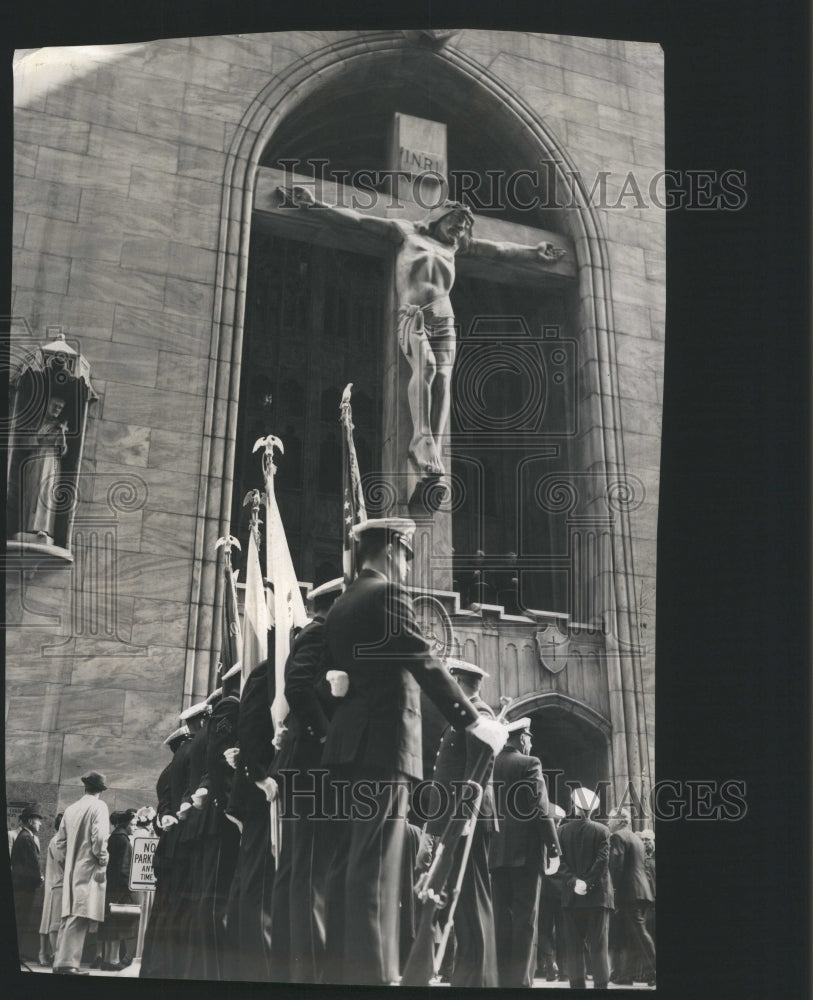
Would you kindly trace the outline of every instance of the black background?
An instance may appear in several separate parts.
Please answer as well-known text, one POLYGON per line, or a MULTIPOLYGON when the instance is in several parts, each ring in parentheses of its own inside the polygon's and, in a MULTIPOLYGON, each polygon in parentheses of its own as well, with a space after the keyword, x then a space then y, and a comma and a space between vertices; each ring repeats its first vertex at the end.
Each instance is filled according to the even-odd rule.
MULTIPOLYGON (((663 2, 423 2, 319 4, 299 0, 207 2, 200 0, 16 3, 4 3, 2 214, 3 225, 0 315, 9 311, 12 186, 12 49, 136 41, 165 37, 299 29, 470 27, 656 41, 665 49, 667 129, 666 164, 669 169, 746 170, 748 202, 741 212, 669 212, 667 223, 667 317, 657 596, 657 776, 678 781, 739 779, 746 783, 747 816, 739 822, 658 823, 658 992, 667 998, 795 997, 808 996, 809 894, 808 395, 809 291, 809 13, 805 2, 738 0, 663 2)), ((97 979, 78 981, 17 974, 7 864, 1 865, 0 886, 6 920, 0 942, 4 997, 267 997, 269 986, 97 979)), ((291 996, 346 995, 336 989, 273 987, 275 994, 291 996)), ((376 992, 355 989, 347 997, 376 992)))

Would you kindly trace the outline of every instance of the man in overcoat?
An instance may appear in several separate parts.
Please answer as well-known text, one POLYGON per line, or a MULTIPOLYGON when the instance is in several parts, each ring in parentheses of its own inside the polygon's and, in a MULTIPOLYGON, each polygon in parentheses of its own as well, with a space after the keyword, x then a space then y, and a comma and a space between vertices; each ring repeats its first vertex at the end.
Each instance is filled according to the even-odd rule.
POLYGON ((406 587, 415 523, 405 518, 371 519, 354 527, 361 573, 332 607, 325 624, 327 648, 332 666, 347 675, 347 687, 328 730, 323 761, 336 778, 347 781, 351 800, 349 819, 337 821, 337 842, 327 879, 327 954, 326 981, 363 985, 387 985, 399 980, 399 918, 400 872, 405 833, 409 781, 422 779, 420 689, 424 690, 456 729, 467 729, 497 752, 504 742, 505 727, 480 715, 441 662, 434 657, 417 623, 406 587))
POLYGON ((500 987, 532 987, 536 963, 535 947, 537 932, 540 885, 546 857, 556 857, 561 854, 540 760, 531 755, 531 718, 524 717, 510 723, 507 743, 496 760, 494 772, 494 785, 497 797, 499 829, 492 838, 489 856, 492 884, 499 978, 500 987))
POLYGON ((38 954, 38 914, 42 899, 43 877, 40 868, 40 844, 38 835, 43 821, 42 808, 38 803, 31 803, 23 809, 20 818, 20 828, 11 850, 11 869, 19 953, 21 959, 35 960, 38 954))
POLYGON ((66 808, 57 836, 56 847, 57 856, 64 866, 62 916, 53 970, 57 974, 87 974, 79 970, 86 934, 93 924, 103 922, 105 916, 106 870, 108 862, 107 841, 110 832, 108 806, 99 798, 107 787, 104 775, 94 770, 81 777, 86 792, 81 798, 66 808))
POLYGON ((588 788, 580 787, 573 791, 574 818, 560 829, 562 856, 558 876, 562 884, 562 901, 570 988, 585 988, 584 948, 588 947, 595 989, 607 988, 609 977, 608 937, 609 915, 615 905, 609 871, 609 850, 610 834, 608 828, 590 818, 599 805, 599 797, 588 788))
POLYGON ((617 916, 621 938, 621 946, 616 953, 612 981, 619 985, 631 985, 640 960, 643 959, 643 970, 647 983, 655 985, 655 947, 646 927, 647 912, 654 900, 645 865, 646 855, 643 841, 632 831, 628 809, 619 808, 610 813, 609 826, 611 836, 609 865, 614 891, 617 916))

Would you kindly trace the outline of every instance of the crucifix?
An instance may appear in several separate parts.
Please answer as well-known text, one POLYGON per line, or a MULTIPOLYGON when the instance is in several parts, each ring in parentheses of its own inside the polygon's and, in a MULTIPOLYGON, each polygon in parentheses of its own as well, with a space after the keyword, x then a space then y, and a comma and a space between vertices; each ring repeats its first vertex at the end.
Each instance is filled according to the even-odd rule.
MULTIPOLYGON (((396 113, 390 139, 389 172, 392 188, 376 192, 271 168, 261 169, 255 194, 255 210, 282 235, 342 249, 380 255, 390 250, 394 271, 389 291, 392 321, 382 335, 385 339, 383 470, 397 484, 399 513, 408 513, 419 492, 426 496, 427 487, 445 480, 449 462, 448 430, 451 401, 451 380, 457 347, 457 332, 451 298, 457 267, 465 262, 466 273, 492 280, 496 273, 517 275, 523 283, 563 284, 572 281, 575 271, 571 240, 560 234, 475 214, 466 206, 443 199, 447 158, 445 125, 396 113)), ((450 528, 446 542, 441 548, 451 550, 450 528)))
MULTIPOLYGON (((281 189, 281 194, 299 207, 318 209, 323 221, 357 225, 374 235, 396 244, 395 273, 398 343, 412 370, 407 392, 413 429, 406 454, 413 472, 421 479, 441 476, 446 472, 442 456, 442 442, 447 430, 450 410, 451 379, 456 351, 455 319, 450 295, 454 282, 457 254, 472 254, 488 260, 529 262, 542 268, 554 264, 568 252, 546 239, 532 245, 474 238, 475 217, 471 209, 458 202, 440 199, 421 222, 363 214, 359 210, 317 200, 308 186, 294 185, 290 191, 281 189)), ((422 172, 433 178, 443 178, 437 168, 445 162, 445 126, 397 115, 399 174, 399 194, 409 197, 409 188, 401 184, 411 165, 432 168, 422 172), (434 126, 442 131, 442 156, 418 152, 407 147, 411 123, 434 126)))

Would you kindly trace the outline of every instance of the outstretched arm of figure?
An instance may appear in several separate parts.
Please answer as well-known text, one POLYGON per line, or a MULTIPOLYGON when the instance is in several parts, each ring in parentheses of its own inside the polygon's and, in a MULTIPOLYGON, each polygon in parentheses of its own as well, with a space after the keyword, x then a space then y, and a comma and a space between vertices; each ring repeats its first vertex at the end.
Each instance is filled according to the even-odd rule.
POLYGON ((566 250, 547 241, 543 241, 533 246, 519 244, 508 242, 499 242, 477 239, 471 239, 468 244, 466 252, 487 259, 522 261, 533 263, 551 264, 556 262, 567 254, 566 250))
POLYGON ((300 208, 318 209, 319 217, 327 220, 356 226, 378 237, 387 239, 396 244, 401 244, 411 228, 411 224, 395 219, 389 219, 363 214, 354 209, 337 205, 332 206, 318 200, 307 187, 296 185, 289 187, 279 185, 277 191, 284 203, 292 204, 300 208))

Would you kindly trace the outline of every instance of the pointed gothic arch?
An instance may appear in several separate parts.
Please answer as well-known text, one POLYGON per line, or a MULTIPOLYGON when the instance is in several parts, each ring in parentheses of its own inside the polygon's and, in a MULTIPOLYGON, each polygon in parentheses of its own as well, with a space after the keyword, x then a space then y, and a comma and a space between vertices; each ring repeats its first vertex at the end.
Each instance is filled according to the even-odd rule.
MULTIPOLYGON (((217 570, 214 543, 228 529, 232 506, 232 488, 254 184, 264 153, 280 125, 321 90, 374 87, 384 74, 425 84, 427 79, 446 84, 450 101, 476 109, 477 122, 492 124, 532 161, 551 161, 565 188, 575 179, 576 210, 568 211, 560 224, 573 238, 577 258, 580 335, 601 374, 594 388, 601 407, 593 465, 608 474, 623 474, 625 467, 616 368, 609 261, 601 220, 578 176, 578 170, 563 144, 540 116, 499 78, 452 43, 438 51, 415 47, 399 32, 374 32, 343 38, 296 61, 281 74, 273 76, 251 102, 234 134, 227 160, 222 196, 201 469, 202 502, 196 523, 195 560, 200 569, 193 582, 184 689, 185 702, 208 691, 219 645, 214 610, 222 600, 222 579, 217 570)), ((611 550, 612 606, 606 610, 610 621, 607 665, 611 690, 623 690, 628 701, 623 716, 638 732, 615 730, 616 764, 620 772, 636 778, 648 753, 637 637, 631 538, 628 510, 617 507, 611 550)))

